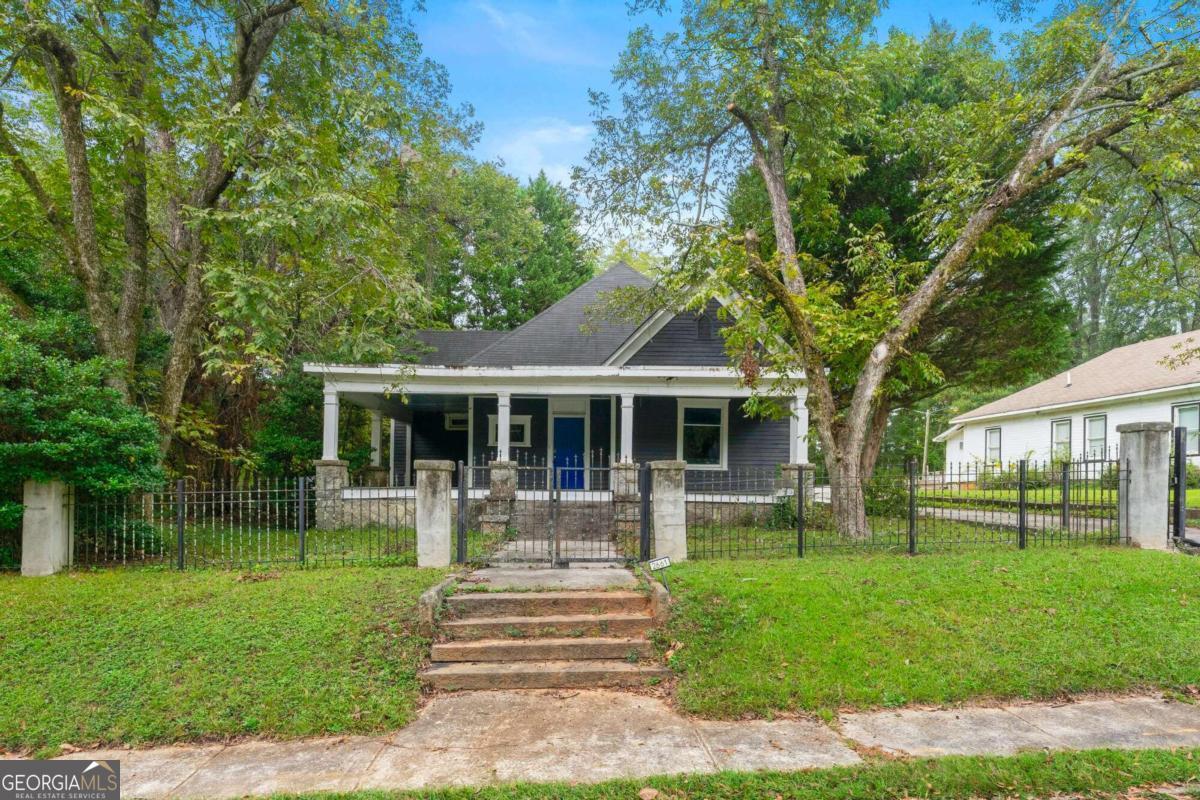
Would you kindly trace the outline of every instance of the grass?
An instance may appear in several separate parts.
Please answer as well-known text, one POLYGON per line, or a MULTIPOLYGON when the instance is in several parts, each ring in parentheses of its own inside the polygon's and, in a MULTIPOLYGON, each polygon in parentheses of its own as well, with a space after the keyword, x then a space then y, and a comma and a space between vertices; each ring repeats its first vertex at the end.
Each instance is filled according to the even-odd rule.
MULTIPOLYGON (((750 525, 746 527, 698 524, 689 527, 687 539, 688 553, 690 559, 796 558, 798 551, 798 536, 795 528, 776 528, 750 525)), ((923 514, 916 519, 917 553, 952 552, 977 546, 1017 547, 1019 535, 1014 520, 984 519, 978 522, 959 522, 923 514)), ((818 559, 831 553, 868 552, 905 553, 908 547, 907 519, 873 517, 869 520, 871 534, 863 539, 855 539, 839 534, 828 527, 807 526, 805 532, 805 552, 818 559)), ((1115 520, 1097 517, 1092 525, 1083 530, 1068 531, 1060 527, 1030 529, 1026 537, 1030 547, 1064 543, 1115 543, 1119 533, 1115 520)))
MULTIPOLYGON (((184 527, 184 547, 187 566, 192 567, 242 567, 295 565, 299 563, 299 533, 297 529, 279 526, 237 525, 213 521, 208 524, 190 524, 184 527)), ((368 524, 331 530, 308 528, 305 537, 305 562, 311 564, 384 564, 396 566, 415 566, 416 531, 413 527, 368 524)), ((134 522, 97 532, 92 526, 77 530, 77 559, 81 564, 152 561, 174 564, 177 557, 177 530, 172 522, 152 523, 134 522)))
MULTIPOLYGON (((922 497, 954 500, 956 498, 1015 502, 1019 502, 1019 490, 1014 487, 991 489, 947 489, 925 488, 918 490, 918 495, 922 497)), ((1116 504, 1118 499, 1116 488, 1101 488, 1095 485, 1074 485, 1070 488, 1069 499, 1073 502, 1096 504, 1116 504)), ((1062 494, 1061 487, 1054 485, 1044 487, 1027 489, 1026 494, 1027 502, 1057 504, 1061 502, 1062 494)))
POLYGON ((80 572, 36 579, 0 574, 0 747, 48 755, 65 742, 78 746, 121 743, 140 744, 254 735, 282 737, 386 730, 401 726, 412 719, 419 691, 415 673, 429 642, 415 634, 415 603, 420 593, 441 578, 443 571, 402 568, 347 568, 336 570, 287 570, 279 573, 177 572, 158 570, 80 572))
POLYGON ((690 775, 614 781, 594 785, 550 784, 514 784, 477 788, 462 788, 413 792, 362 791, 346 794, 306 795, 331 800, 513 800, 629 800, 645 787, 657 789, 659 800, 740 800, 744 798, 787 798, 791 800, 898 800, 918 797, 963 800, 986 797, 1023 798, 1072 797, 1107 798, 1120 797, 1161 800, 1200 796, 1194 786, 1184 794, 1167 795, 1148 791, 1129 792, 1139 787, 1188 786, 1200 780, 1200 751, 1188 750, 1098 751, 1023 754, 1009 757, 964 757, 895 761, 869 761, 857 766, 794 772, 721 773, 713 775, 690 775))
POLYGON ((1200 560, 1147 551, 1083 547, 1062 549, 992 550, 911 558, 890 555, 760 561, 694 561, 672 567, 668 578, 678 606, 665 637, 681 644, 670 663, 680 675, 676 698, 687 712, 725 718, 802 710, 828 715, 838 708, 896 706, 911 703, 946 703, 985 698, 1047 698, 1069 693, 1183 687, 1200 681, 1200 560))

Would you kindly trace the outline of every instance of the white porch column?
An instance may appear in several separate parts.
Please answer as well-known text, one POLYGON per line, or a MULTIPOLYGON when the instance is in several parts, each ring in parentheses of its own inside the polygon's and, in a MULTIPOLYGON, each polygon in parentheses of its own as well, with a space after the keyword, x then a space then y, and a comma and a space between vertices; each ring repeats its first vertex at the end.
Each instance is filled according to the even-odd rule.
POLYGON ((339 410, 339 398, 336 388, 326 384, 324 391, 324 398, 322 460, 333 461, 338 459, 338 432, 339 410))
POLYGON ((371 458, 370 462, 372 467, 382 467, 382 417, 381 412, 373 410, 370 413, 370 436, 371 458))
POLYGON ((510 461, 511 399, 509 393, 498 393, 497 398, 497 455, 496 460, 502 462, 510 461))
POLYGON ((634 394, 621 394, 620 453, 620 462, 633 462, 633 408, 634 394))
POLYGON ((808 464, 808 446, 807 439, 809 424, 809 419, 806 404, 807 391, 798 393, 791 403, 791 414, 789 422, 789 461, 793 464, 808 464))

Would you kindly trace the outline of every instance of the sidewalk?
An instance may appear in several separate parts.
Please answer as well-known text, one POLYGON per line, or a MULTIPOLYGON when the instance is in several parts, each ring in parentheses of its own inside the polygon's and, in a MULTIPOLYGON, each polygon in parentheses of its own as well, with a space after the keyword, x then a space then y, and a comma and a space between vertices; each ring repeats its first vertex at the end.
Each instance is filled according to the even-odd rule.
POLYGON ((712 721, 682 717, 656 697, 604 691, 535 691, 527 692, 472 692, 436 697, 413 724, 389 736, 343 737, 284 742, 256 741, 242 743, 78 752, 71 759, 120 759, 125 797, 231 798, 249 795, 366 789, 415 789, 525 781, 589 782, 680 773, 820 768, 859 762, 856 745, 916 756, 963 754, 1009 754, 1028 749, 1155 748, 1200 746, 1200 708, 1151 697, 936 710, 908 710, 845 714, 833 728, 810 720, 712 721))

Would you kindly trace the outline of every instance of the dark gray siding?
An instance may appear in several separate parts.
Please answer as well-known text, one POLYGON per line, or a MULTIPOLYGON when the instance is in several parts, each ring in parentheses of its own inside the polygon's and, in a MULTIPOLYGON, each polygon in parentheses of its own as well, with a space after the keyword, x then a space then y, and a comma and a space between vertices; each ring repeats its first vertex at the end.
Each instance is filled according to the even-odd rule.
MULTIPOLYGON (((730 404, 727 465, 730 471, 747 468, 773 467, 787 462, 789 454, 789 424, 787 419, 761 419, 748 417, 742 413, 743 400, 732 400, 730 404)), ((677 398, 657 397, 636 397, 634 407, 634 455, 637 462, 677 458, 677 398)), ((698 474, 712 475, 712 471, 698 471, 698 474)))
POLYGON ((466 461, 468 456, 467 443, 467 431, 446 431, 444 421, 444 413, 448 411, 459 412, 467 412, 467 398, 447 398, 444 409, 413 408, 412 461, 424 459, 439 459, 457 461, 466 461))
POLYGON ((396 486, 411 485, 410 474, 410 466, 407 461, 407 453, 406 438, 409 428, 409 424, 395 419, 391 442, 392 466, 392 473, 390 479, 390 484, 396 486))
MULTIPOLYGON (((529 415, 531 419, 531 445, 527 447, 512 447, 510 458, 518 463, 541 466, 545 464, 548 442, 548 429, 547 425, 548 401, 543 398, 512 398, 510 415, 529 415)), ((476 397, 474 401, 474 459, 476 464, 486 464, 495 459, 495 447, 488 447, 488 415, 497 413, 497 401, 495 397, 476 397)))
POLYGON ((729 363, 720 329, 727 326, 728 322, 718 318, 719 303, 714 300, 709 302, 703 314, 682 313, 678 315, 669 322, 636 353, 628 360, 627 365, 644 366, 722 366, 729 363))
POLYGON ((604 467, 610 465, 612 461, 611 415, 612 403, 610 397, 590 398, 590 440, 591 462, 594 467, 604 467))

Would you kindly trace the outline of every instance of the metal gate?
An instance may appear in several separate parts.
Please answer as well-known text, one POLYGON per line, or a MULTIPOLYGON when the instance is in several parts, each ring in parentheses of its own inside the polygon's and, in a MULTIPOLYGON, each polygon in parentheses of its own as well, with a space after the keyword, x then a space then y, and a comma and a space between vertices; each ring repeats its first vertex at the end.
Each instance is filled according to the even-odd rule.
POLYGON ((492 465, 467 467, 459 465, 456 560, 482 562, 495 565, 516 564, 566 567, 574 563, 622 562, 639 558, 639 498, 614 498, 612 469, 608 467, 536 465, 517 465, 514 496, 508 497, 492 489, 499 485, 492 465), (622 526, 633 526, 627 533, 622 526))
MULTIPOLYGON (((1174 429, 1173 443, 1170 467, 1169 507, 1170 521, 1170 534, 1175 543, 1200 548, 1200 530, 1193 529, 1189 531, 1186 497, 1187 493, 1187 429, 1181 426, 1174 429)), ((1200 520, 1195 525, 1200 529, 1200 520)))

